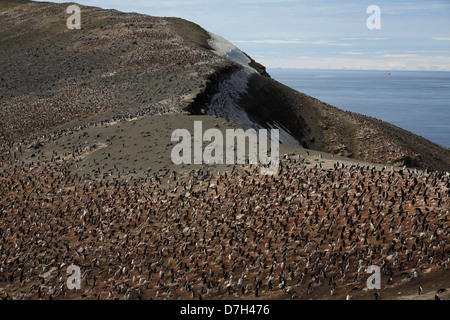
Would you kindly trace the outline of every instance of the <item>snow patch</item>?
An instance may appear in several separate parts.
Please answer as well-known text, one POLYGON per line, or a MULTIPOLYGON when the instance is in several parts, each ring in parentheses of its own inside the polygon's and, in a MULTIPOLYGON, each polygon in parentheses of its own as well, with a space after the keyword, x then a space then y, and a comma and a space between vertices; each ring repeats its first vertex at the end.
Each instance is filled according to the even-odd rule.
POLYGON ((211 104, 207 110, 207 114, 216 115, 223 118, 241 123, 245 129, 253 128, 256 130, 262 128, 259 124, 251 120, 247 113, 238 103, 241 94, 247 94, 247 88, 248 78, 252 72, 247 69, 243 69, 235 72, 227 79, 220 83, 218 92, 212 97, 211 104))
POLYGON ((218 55, 228 60, 236 63, 244 67, 249 69, 253 72, 257 73, 258 72, 249 65, 251 61, 240 49, 224 38, 220 36, 210 32, 208 32, 210 39, 208 39, 208 43, 213 49, 212 51, 218 55))

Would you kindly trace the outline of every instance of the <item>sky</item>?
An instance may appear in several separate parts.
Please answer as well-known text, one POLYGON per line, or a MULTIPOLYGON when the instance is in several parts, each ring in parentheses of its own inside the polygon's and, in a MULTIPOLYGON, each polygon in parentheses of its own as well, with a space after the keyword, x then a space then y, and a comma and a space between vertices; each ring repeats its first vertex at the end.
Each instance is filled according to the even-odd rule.
MULTIPOLYGON (((413 70, 450 71, 450 0, 279 0, 138 0, 128 1, 110 0, 78 0, 80 4, 165 17, 179 17, 195 22, 208 31, 221 35, 268 68, 335 69, 377 70, 413 70), (368 29, 367 22, 373 13, 366 13, 370 5, 377 5, 380 9, 380 29, 368 29)), ((52 2, 62 3, 67 1, 53 0, 52 2)))

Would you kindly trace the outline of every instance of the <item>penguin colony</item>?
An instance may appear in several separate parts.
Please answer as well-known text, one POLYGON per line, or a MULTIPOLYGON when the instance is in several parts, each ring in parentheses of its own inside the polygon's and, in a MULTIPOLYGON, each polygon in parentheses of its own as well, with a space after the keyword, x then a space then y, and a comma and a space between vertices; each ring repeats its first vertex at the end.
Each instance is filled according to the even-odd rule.
POLYGON ((393 285, 436 270, 447 270, 450 256, 448 241, 450 222, 450 179, 447 173, 432 173, 407 170, 387 170, 336 163, 334 169, 309 168, 290 159, 283 159, 278 175, 262 177, 257 166, 241 167, 214 175, 205 166, 184 176, 170 171, 135 180, 89 180, 69 173, 70 161, 61 162, 49 161, 3 167, 0 174, 0 296, 9 299, 300 299, 312 299, 321 292, 345 296, 366 286, 366 268, 372 264, 381 267, 382 286, 393 285), (68 290, 66 268, 72 264, 81 267, 81 290, 68 290))

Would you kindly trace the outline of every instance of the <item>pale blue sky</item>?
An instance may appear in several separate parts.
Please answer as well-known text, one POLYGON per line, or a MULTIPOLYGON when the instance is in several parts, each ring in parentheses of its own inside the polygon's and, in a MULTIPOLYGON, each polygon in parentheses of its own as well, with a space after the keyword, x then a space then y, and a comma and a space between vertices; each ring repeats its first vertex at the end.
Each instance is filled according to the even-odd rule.
MULTIPOLYGON (((115 0, 79 0, 80 4, 116 9, 126 12, 137 12, 157 16, 174 16, 183 18, 197 23, 207 30, 225 37, 267 67, 347 69, 411 70, 443 70, 450 71, 450 0, 315 0, 169 0, 160 1, 146 0, 123 1, 115 0), (369 30, 365 24, 370 15, 365 11, 369 5, 378 5, 381 10, 381 30, 369 30)), ((60 3, 66 1, 55 0, 60 3)))

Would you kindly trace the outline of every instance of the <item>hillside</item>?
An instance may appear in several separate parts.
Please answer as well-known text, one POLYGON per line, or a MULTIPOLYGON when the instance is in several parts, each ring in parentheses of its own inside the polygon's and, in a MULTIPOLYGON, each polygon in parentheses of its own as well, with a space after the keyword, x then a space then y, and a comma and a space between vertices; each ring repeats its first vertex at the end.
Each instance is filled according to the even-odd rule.
MULTIPOLYGON (((1 49, 0 64, 1 83, 0 92, 0 142, 4 144, 58 127, 140 115, 171 113, 188 113, 201 114, 200 109, 213 110, 211 103, 221 84, 237 74, 242 67, 213 53, 209 42, 210 34, 197 25, 179 18, 161 18, 82 6, 82 30, 68 30, 66 26, 66 4, 41 3, 22 1, 2 1, 0 5, 0 45, 1 49)), ((250 58, 249 66, 258 71, 249 75, 246 90, 238 92, 221 92, 230 96, 256 127, 281 126, 303 147, 371 162, 439 170, 450 170, 450 151, 413 134, 381 121, 335 108, 280 84, 269 77, 264 67, 250 58)))

